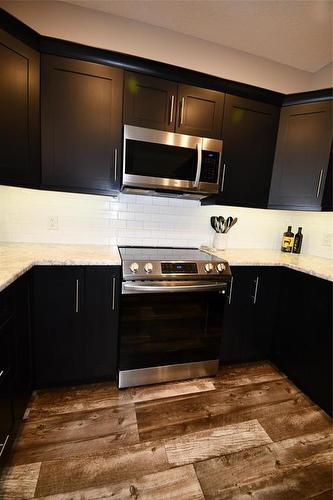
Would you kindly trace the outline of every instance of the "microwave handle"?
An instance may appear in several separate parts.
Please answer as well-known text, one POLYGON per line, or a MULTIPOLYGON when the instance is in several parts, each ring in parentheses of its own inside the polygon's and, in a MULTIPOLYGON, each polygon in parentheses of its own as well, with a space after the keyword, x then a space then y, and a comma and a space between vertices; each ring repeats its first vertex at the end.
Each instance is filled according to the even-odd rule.
POLYGON ((202 163, 202 142, 198 142, 196 146, 197 154, 197 168, 196 175, 193 187, 194 187, 198 188, 200 180, 202 163))

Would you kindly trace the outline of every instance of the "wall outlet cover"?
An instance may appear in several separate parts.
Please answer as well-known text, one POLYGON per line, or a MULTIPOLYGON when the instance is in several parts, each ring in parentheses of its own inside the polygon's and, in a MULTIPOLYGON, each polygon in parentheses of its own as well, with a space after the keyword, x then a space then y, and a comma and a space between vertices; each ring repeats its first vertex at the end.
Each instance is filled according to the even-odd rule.
POLYGON ((49 216, 48 219, 48 229, 51 230, 58 230, 59 228, 58 220, 58 216, 49 216))

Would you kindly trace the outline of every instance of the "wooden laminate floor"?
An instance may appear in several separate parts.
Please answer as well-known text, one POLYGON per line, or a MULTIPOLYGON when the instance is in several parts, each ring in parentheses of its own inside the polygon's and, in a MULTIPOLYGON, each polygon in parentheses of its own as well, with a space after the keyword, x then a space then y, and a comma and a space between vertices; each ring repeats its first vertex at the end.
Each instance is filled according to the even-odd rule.
POLYGON ((268 362, 222 368, 216 378, 199 379, 118 391, 114 384, 108 383, 38 392, 33 398, 9 465, 5 470, 0 481, 0 500, 42 498, 67 500, 92 499, 160 499, 194 500, 205 499, 332 499, 332 431, 330 419, 268 362))

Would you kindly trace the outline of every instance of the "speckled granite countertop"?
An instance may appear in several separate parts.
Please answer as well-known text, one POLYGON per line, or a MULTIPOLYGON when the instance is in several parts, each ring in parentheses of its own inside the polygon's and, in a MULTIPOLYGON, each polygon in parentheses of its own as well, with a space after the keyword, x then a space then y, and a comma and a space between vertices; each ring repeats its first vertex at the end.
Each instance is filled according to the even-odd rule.
MULTIPOLYGON (((49 244, 15 243, 0 243, 0 292, 35 265, 120 265, 121 261, 117 246, 95 245, 71 245, 49 244)), ((307 255, 295 255, 285 254, 275 250, 266 250, 230 249, 223 251, 210 249, 206 252, 215 255, 228 261, 230 265, 275 266, 283 266, 328 280, 333 282, 333 260, 307 255)))
POLYGON ((72 245, 50 244, 16 243, 0 243, 0 292, 35 265, 120 265, 121 261, 117 246, 95 245, 72 245))
POLYGON ((324 258, 307 255, 286 254, 278 250, 239 249, 216 250, 206 247, 201 247, 201 249, 212 255, 219 257, 228 261, 230 265, 247 266, 282 266, 302 272, 324 279, 328 280, 333 282, 333 259, 324 258))

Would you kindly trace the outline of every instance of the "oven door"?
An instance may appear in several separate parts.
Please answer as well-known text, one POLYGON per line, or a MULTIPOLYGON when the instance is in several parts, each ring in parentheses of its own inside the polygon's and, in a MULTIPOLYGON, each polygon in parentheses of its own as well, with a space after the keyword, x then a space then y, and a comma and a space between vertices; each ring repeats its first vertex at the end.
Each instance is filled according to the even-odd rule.
POLYGON ((119 388, 216 374, 218 367, 226 284, 215 283, 154 283, 138 284, 129 282, 127 290, 123 288, 121 300, 119 334, 119 388))
POLYGON ((201 159, 202 138, 168 132, 125 125, 124 130, 123 179, 123 186, 151 189, 186 191, 196 191, 198 187, 198 176, 200 175, 201 159))

